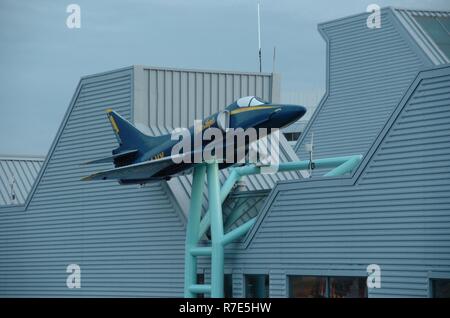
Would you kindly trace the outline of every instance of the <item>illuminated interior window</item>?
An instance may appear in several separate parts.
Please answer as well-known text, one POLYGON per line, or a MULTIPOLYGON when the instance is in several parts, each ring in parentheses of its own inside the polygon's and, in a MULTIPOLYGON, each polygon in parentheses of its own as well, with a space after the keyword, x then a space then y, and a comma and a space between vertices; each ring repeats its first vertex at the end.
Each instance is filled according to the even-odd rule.
POLYGON ((290 298, 327 298, 327 278, 319 276, 290 276, 289 278, 289 282, 290 298))
POLYGON ((367 292, 366 277, 344 277, 336 276, 338 277, 315 276, 289 276, 289 296, 293 298, 367 298, 367 292))

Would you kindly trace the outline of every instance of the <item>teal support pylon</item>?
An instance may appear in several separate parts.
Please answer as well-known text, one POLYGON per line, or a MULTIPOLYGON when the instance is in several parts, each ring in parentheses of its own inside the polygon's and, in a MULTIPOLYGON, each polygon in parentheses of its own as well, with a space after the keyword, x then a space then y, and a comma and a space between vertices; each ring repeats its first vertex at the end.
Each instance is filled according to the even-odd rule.
MULTIPOLYGON (((222 203, 220 187, 218 163, 215 161, 198 165, 194 168, 191 199, 186 232, 185 253, 185 268, 184 297, 191 298, 200 293, 209 293, 212 298, 224 298, 224 246, 223 242, 224 238, 223 227, 222 203), (211 246, 198 246, 199 240, 200 223, 205 173, 207 176, 207 181, 210 222, 208 222, 211 230, 211 246), (211 256, 211 284, 197 284, 197 256, 211 256)), ((228 191, 231 190, 233 183, 228 191)))
POLYGON ((207 170, 208 194, 209 208, 211 219, 211 242, 212 246, 211 265, 211 298, 224 298, 224 248, 222 244, 223 234, 222 202, 220 196, 220 187, 218 163, 214 162, 212 163, 208 163, 207 170))
MULTIPOLYGON (((225 234, 224 230, 222 210, 222 204, 233 188, 234 184, 243 176, 261 173, 262 166, 253 164, 232 168, 229 177, 220 188, 218 161, 213 161, 196 165, 194 168, 191 198, 186 232, 185 253, 185 273, 184 296, 188 298, 201 293, 207 293, 213 298, 224 298, 224 247, 247 233, 256 223, 256 217, 249 220, 243 224, 225 234), (211 284, 197 284, 197 260, 198 256, 211 256, 211 284), (207 175, 207 182, 209 207, 202 220, 201 218, 202 203, 205 174, 207 175), (211 232, 211 246, 197 245, 209 227, 211 232)), ((335 168, 325 175, 329 177, 342 175, 353 171, 362 159, 361 155, 353 156, 318 159, 314 161, 316 168, 335 168)), ((279 163, 278 171, 304 170, 310 166, 310 161, 279 163)), ((242 211, 236 211, 236 215, 231 215, 227 225, 234 223, 242 211)))
MULTIPOLYGON (((249 209, 249 206, 244 202, 245 203, 241 203, 237 208, 236 206, 233 210, 224 221, 224 229, 228 229, 249 209)), ((252 208, 257 202, 254 203, 250 205, 252 208)))
MULTIPOLYGON (((232 169, 227 179, 222 186, 220 190, 220 197, 221 203, 223 203, 233 188, 233 187, 237 181, 241 178, 241 176, 236 169, 232 169)), ((204 235, 210 226, 210 220, 211 222, 210 216, 209 209, 208 209, 200 223, 199 240, 204 235)))
POLYGON ((222 243, 224 245, 230 244, 232 242, 245 234, 251 229, 256 222, 256 216, 248 221, 236 228, 227 233, 223 236, 222 243))
POLYGON ((330 177, 339 176, 348 173, 352 172, 357 166, 361 160, 363 156, 359 155, 357 156, 353 156, 342 164, 332 170, 324 175, 326 177, 330 177))
POLYGON ((198 240, 198 234, 201 216, 202 200, 203 188, 206 169, 206 165, 199 165, 194 168, 191 199, 186 232, 185 253, 185 274, 184 297, 189 298, 195 297, 195 293, 192 292, 191 286, 195 286, 197 279, 197 257, 191 251, 197 246, 198 240))
MULTIPOLYGON (((332 177, 339 176, 352 171, 358 165, 362 158, 362 155, 354 155, 352 156, 347 156, 317 159, 313 161, 316 169, 335 168, 325 175, 327 177, 332 177)), ((234 184, 244 176, 257 174, 261 174, 261 168, 264 166, 252 164, 248 164, 240 167, 232 168, 229 176, 221 188, 220 193, 221 202, 223 203, 233 188, 234 184)), ((303 161, 283 162, 279 163, 278 168, 278 172, 281 172, 297 170, 306 170, 311 164, 309 160, 301 160, 303 161)), ((208 209, 200 223, 199 240, 206 232, 210 225, 210 214, 208 209)))

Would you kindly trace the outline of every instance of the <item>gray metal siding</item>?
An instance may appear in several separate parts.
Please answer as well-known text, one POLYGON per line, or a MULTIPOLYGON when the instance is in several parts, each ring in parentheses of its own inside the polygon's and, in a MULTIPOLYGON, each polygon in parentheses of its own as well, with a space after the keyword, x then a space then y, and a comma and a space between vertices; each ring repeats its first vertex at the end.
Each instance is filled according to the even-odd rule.
MULTIPOLYGON (((369 297, 429 297, 429 278, 435 276, 450 278, 450 66, 421 73, 402 101, 394 111, 360 169, 353 178, 318 179, 286 182, 279 184, 269 198, 252 233, 247 239, 250 244, 246 250, 236 245, 229 252, 229 266, 243 268, 245 272, 260 269, 279 271, 287 275, 311 275, 366 276, 366 267, 370 264, 381 265, 382 284, 381 289, 369 289, 369 297)), ((271 275, 271 295, 281 295, 283 290, 287 291, 285 277, 276 278, 271 275)))
POLYGON ((269 276, 269 297, 272 298, 283 298, 288 296, 288 292, 286 276, 285 272, 281 270, 271 270, 269 276))
POLYGON ((100 169, 109 168, 108 164, 93 166, 80 165, 83 161, 108 155, 117 142, 104 112, 105 108, 113 108, 127 118, 131 116, 133 81, 133 69, 124 69, 82 79, 64 123, 57 137, 37 186, 26 209, 0 211, 0 296, 181 296, 183 288, 184 248, 184 222, 180 212, 176 208, 168 190, 162 182, 147 187, 121 186, 114 182, 82 182, 79 178, 100 169), (81 289, 67 289, 66 284, 66 266, 76 262, 81 268, 81 289))
POLYGON ((0 206, 11 205, 17 205, 24 204, 33 185, 35 180, 38 175, 44 160, 42 157, 20 157, 0 156, 0 206), (13 182, 13 190, 16 196, 15 200, 12 199, 11 194, 11 185, 13 182))
POLYGON ((148 126, 153 134, 170 133, 174 128, 192 126, 195 120, 200 120, 217 112, 241 97, 251 95, 256 95, 266 100, 272 100, 272 75, 265 73, 239 73, 161 68, 146 67, 135 67, 136 77, 135 106, 134 121, 148 126))
POLYGON ((429 63, 413 45, 408 33, 404 32, 389 9, 383 9, 381 17, 382 25, 380 29, 369 29, 366 25, 367 14, 361 14, 348 18, 319 25, 319 29, 327 42, 327 70, 328 74, 327 93, 295 148, 298 156, 303 159, 306 155, 304 145, 310 141, 311 133, 314 132, 315 158, 345 155, 360 154, 365 155, 368 150, 394 108, 405 92, 419 70, 429 63))
POLYGON ((232 294, 234 298, 241 298, 245 297, 245 278, 242 272, 242 270, 236 270, 238 271, 233 271, 232 275, 233 286, 233 290, 232 294))

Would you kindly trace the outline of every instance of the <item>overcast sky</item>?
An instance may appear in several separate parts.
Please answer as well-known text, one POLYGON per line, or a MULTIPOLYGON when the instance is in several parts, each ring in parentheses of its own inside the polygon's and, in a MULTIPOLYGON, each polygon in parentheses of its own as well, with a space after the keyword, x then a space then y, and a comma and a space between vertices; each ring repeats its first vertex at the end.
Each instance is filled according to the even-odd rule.
MULTIPOLYGON (((45 155, 53 140, 80 77, 85 75, 136 64, 171 67, 247 71, 258 71, 257 46, 257 27, 256 0, 135 0, 129 1, 57 0, 0 0, 0 154, 22 154, 45 155), (71 2, 81 6, 81 29, 69 29, 66 25, 66 8, 71 2)), ((263 61, 263 71, 272 72, 272 47, 277 46, 276 71, 282 74, 282 92, 317 90, 325 86, 325 45, 317 30, 318 23, 366 11, 367 4, 376 3, 382 7, 387 6, 427 9, 450 9, 449 0, 374 1, 354 0, 337 1, 333 0, 260 0, 261 7, 263 61)))

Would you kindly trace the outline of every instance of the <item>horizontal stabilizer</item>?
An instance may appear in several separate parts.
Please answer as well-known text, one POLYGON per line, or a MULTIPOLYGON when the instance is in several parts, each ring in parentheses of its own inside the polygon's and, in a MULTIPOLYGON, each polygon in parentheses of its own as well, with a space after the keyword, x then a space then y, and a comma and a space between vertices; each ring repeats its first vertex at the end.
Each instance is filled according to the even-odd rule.
POLYGON ((136 148, 135 150, 131 150, 122 152, 121 153, 106 157, 92 160, 84 162, 83 164, 90 164, 109 163, 114 162, 114 159, 120 158, 126 156, 137 153, 138 151, 136 148))
POLYGON ((123 179, 125 180, 130 179, 149 179, 160 171, 174 164, 175 159, 181 160, 185 156, 190 155, 189 153, 187 154, 183 154, 167 157, 160 159, 138 163, 113 169, 102 171, 80 179, 83 181, 100 180, 123 179))

